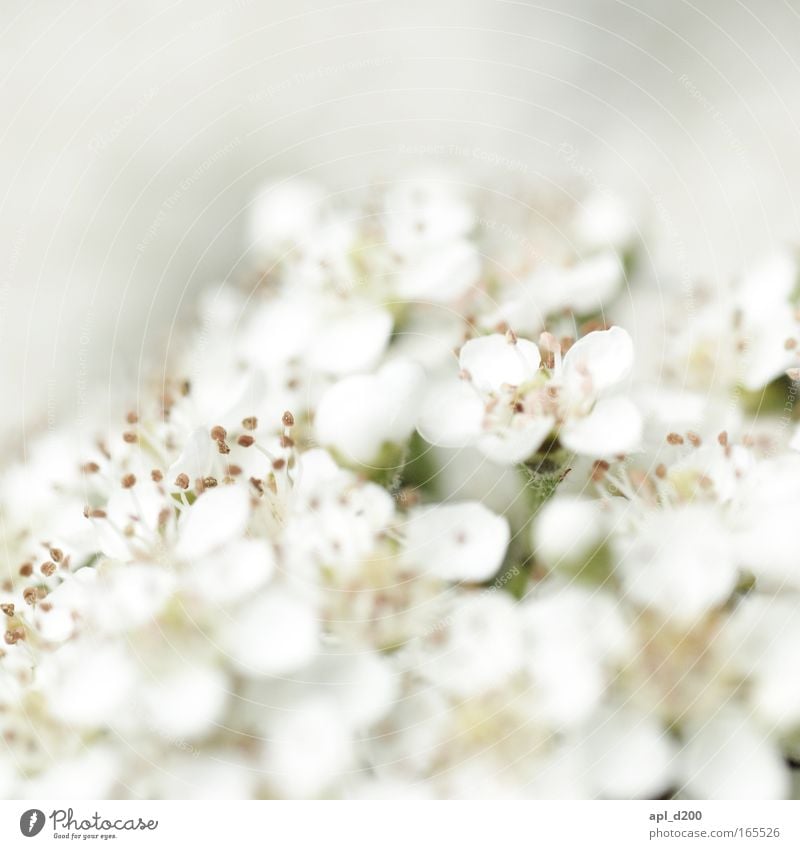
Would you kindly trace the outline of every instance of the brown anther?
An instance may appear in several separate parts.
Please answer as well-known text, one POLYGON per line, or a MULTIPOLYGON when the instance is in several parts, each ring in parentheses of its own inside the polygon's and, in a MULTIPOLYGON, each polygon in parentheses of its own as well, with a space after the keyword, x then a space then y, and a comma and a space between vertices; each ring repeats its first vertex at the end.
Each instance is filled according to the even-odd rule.
POLYGON ((163 473, 158 469, 153 469, 151 472, 151 478, 153 482, 160 483, 163 479, 163 473))
POLYGON ((211 429, 210 434, 212 439, 218 442, 226 440, 227 434, 227 430, 218 424, 211 429))
POLYGON ((266 481, 267 486, 271 492, 275 495, 277 495, 277 484, 275 479, 274 474, 270 473, 267 478, 266 481))
POLYGON ((53 547, 49 549, 49 553, 52 560, 59 564, 62 560, 64 555, 62 550, 58 548, 53 547))
POLYGON ((227 468, 227 472, 229 476, 235 477, 241 475, 243 470, 240 466, 234 464, 230 464, 227 468))
POLYGON ((44 602, 40 604, 39 609, 44 612, 46 613, 51 611, 53 606, 50 602, 44 602))
POLYGON ((784 343, 784 348, 787 350, 794 350, 797 346, 797 340, 793 338, 787 338, 784 343))
POLYGON ((184 473, 180 473, 176 478, 174 482, 175 485, 184 490, 188 489, 190 484, 190 480, 188 476, 184 473))
POLYGON ((719 444, 724 447, 728 447, 728 435, 727 431, 723 431, 718 434, 717 440, 719 444))
POLYGON ((258 422, 257 417, 253 416, 249 416, 242 420, 242 425, 245 429, 250 430, 255 430, 258 426, 258 422))
POLYGON ((91 518, 106 518, 107 514, 105 510, 99 508, 91 509, 90 514, 89 514, 91 518))
POLYGON ((21 566, 19 570, 19 574, 23 577, 30 577, 33 573, 33 566, 30 562, 26 562, 21 566))
POLYGON ((551 351, 545 351, 542 360, 542 364, 548 369, 554 368, 555 362, 555 354, 551 351))
POLYGON ((91 462, 84 463, 81 468, 81 472, 88 474, 93 474, 98 472, 100 467, 96 462, 90 461, 91 462))
POLYGON ((138 414, 134 411, 129 411, 126 415, 126 419, 127 423, 132 425, 137 423, 139 419, 138 414))
POLYGON ((230 453, 230 448, 225 441, 221 439, 217 441, 217 447, 220 454, 226 455, 230 453))
POLYGON ((702 443, 701 437, 697 433, 693 431, 688 431, 686 436, 691 445, 695 447, 699 447, 702 443))
POLYGON ((171 512, 169 508, 163 508, 158 515, 158 527, 164 527, 170 519, 171 512))
POLYGON ((602 480, 609 469, 610 465, 607 461, 599 460, 593 463, 591 475, 592 480, 596 482, 602 480))
POLYGON ((15 612, 15 605, 12 603, 5 603, 0 605, 0 609, 5 615, 9 617, 13 617, 15 612))
POLYGON ((263 494, 264 490, 262 481, 255 477, 250 477, 250 482, 253 486, 259 493, 259 494, 263 494))
POLYGON ((217 486, 218 482, 216 478, 212 476, 207 476, 202 478, 203 488, 212 488, 217 486))
POLYGON ((56 569, 56 564, 51 561, 45 561, 40 567, 40 572, 47 577, 51 576, 55 573, 56 569))
POLYGON ((191 391, 191 382, 187 379, 180 384, 180 392, 184 397, 188 396, 191 391))
POLYGON ((125 442, 131 444, 137 442, 137 436, 134 432, 128 431, 123 433, 122 437, 125 442))
POLYGON ((280 470, 284 468, 287 462, 282 458, 278 458, 273 461, 272 466, 273 470, 280 470))
POLYGON ((560 346, 562 354, 564 354, 574 345, 575 341, 574 337, 569 336, 565 336, 560 339, 560 346))
POLYGON ((8 630, 4 633, 4 637, 5 643, 9 645, 13 645, 17 642, 19 638, 17 635, 17 629, 12 630, 8 630))
POLYGON ((133 487, 136 483, 136 478, 134 474, 128 473, 122 477, 121 482, 122 486, 127 489, 133 487))
POLYGON ((673 445, 680 445, 684 444, 684 439, 679 433, 672 432, 667 435, 666 440, 668 444, 673 445))
POLYGON ((288 411, 284 411, 282 418, 282 422, 285 427, 293 427, 295 423, 294 417, 292 413, 288 411))
POLYGON ((237 440, 237 444, 241 446, 246 448, 252 446, 255 441, 254 437, 244 434, 239 436, 237 440))
POLYGON ((656 477, 660 479, 666 478, 667 470, 666 466, 662 462, 656 466, 655 473, 656 477))
POLYGON ((32 605, 37 601, 37 590, 33 587, 26 587, 23 591, 23 599, 27 604, 32 605))
POLYGON ((280 443, 281 447, 285 448, 289 448, 294 447, 295 444, 293 439, 285 434, 280 437, 280 443))
POLYGON ((505 337, 507 342, 512 345, 516 345, 518 341, 518 338, 516 334, 510 327, 506 332, 505 337))

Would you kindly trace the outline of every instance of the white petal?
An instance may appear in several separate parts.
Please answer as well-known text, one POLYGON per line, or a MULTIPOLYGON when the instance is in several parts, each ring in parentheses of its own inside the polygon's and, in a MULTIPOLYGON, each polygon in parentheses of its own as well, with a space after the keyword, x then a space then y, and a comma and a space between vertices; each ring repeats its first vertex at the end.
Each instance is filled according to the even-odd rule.
POLYGON ((683 748, 685 783, 685 792, 689 797, 703 799, 740 799, 745 800, 785 798, 789 789, 789 772, 776 745, 757 731, 751 722, 743 715, 726 713, 697 728, 683 748))
POLYGON ((264 540, 254 539, 242 539, 233 541, 221 549, 191 563, 185 582, 188 590, 209 603, 223 605, 242 599, 259 589, 270 580, 275 568, 275 559, 272 549, 264 540))
POLYGON ((532 456, 541 446, 555 424, 555 420, 547 415, 525 420, 523 424, 499 428, 484 433, 476 443, 479 450, 488 458, 497 464, 512 465, 522 462, 532 456))
POLYGON ((689 504, 679 508, 655 510, 640 523, 635 534, 616 543, 618 569, 623 578, 627 596, 640 604, 658 609, 663 615, 688 623, 728 600, 736 585, 737 573, 735 554, 729 530, 710 506, 689 504))
POLYGON ((399 297, 410 300, 428 301, 442 303, 456 300, 469 292, 479 279, 481 271, 480 257, 475 246, 469 242, 460 240, 430 251, 398 273, 395 292, 399 297))
POLYGON ((599 394, 625 379, 631 372, 634 360, 633 342, 628 332, 619 327, 613 327, 608 330, 591 332, 577 341, 566 353, 563 365, 565 386, 569 388, 580 384, 588 376, 591 380, 592 387, 595 393, 599 394))
POLYGON ((248 230, 251 241, 262 250, 275 251, 280 249, 282 244, 287 241, 298 241, 306 238, 320 217, 320 208, 324 197, 321 189, 309 181, 301 179, 293 179, 280 183, 269 184, 262 189, 253 202, 250 215, 248 230))
POLYGON ((523 665, 523 641, 514 603, 509 596, 500 593, 484 594, 458 600, 455 610, 447 617, 447 627, 443 640, 437 640, 430 654, 420 666, 419 672, 436 686, 462 699, 500 686, 523 665))
POLYGON ((446 447, 462 447, 471 443, 481 434, 485 410, 484 405, 472 385, 465 381, 455 379, 441 381, 431 384, 426 392, 417 426, 422 437, 431 444, 446 447))
POLYGON ((180 520, 178 541, 175 550, 178 557, 188 560, 205 555, 229 541, 241 536, 244 532, 249 518, 250 508, 249 496, 243 487, 236 485, 223 485, 203 492, 180 520))
POLYGON ((388 310, 370 305, 361 306, 350 304, 341 315, 332 315, 321 323, 310 342, 307 361, 311 367, 328 374, 343 375, 372 368, 383 352, 388 342, 394 321, 388 310))
POLYGON ((641 446, 643 424, 641 416, 635 405, 626 398, 600 399, 588 416, 567 422, 561 429, 559 435, 560 440, 565 447, 577 453, 595 457, 604 457, 638 451, 641 446))
POLYGON ((345 378, 328 389, 321 398, 315 417, 315 433, 320 444, 333 447, 354 462, 366 464, 376 459, 384 443, 398 444, 404 442, 411 434, 415 426, 422 392, 423 372, 416 364, 400 361, 396 361, 388 364, 375 375, 357 375, 345 378))
POLYGON ((405 528, 405 558, 423 570, 449 581, 483 581, 493 576, 503 561, 510 537, 509 525, 505 517, 496 515, 477 501, 424 507, 411 514, 405 528))
POLYGON ((274 788, 283 796, 305 798, 317 796, 349 765, 352 757, 350 738, 335 708, 324 700, 313 700, 291 711, 286 712, 271 730, 265 751, 264 771, 271 780, 274 788))
POLYGON ((467 341, 461 349, 459 360, 461 369, 467 372, 472 382, 482 393, 499 393, 503 384, 518 386, 531 380, 537 373, 541 360, 538 348, 534 343, 524 339, 509 341, 504 335, 495 334, 467 341))
POLYGON ((536 555, 545 563, 551 566, 557 566, 562 563, 577 563, 594 551, 605 535, 603 515, 598 502, 575 496, 559 496, 547 502, 538 513, 533 525, 532 540, 536 555))
POLYGON ((624 799, 657 797, 670 787, 676 771, 675 746, 666 731, 650 718, 625 708, 608 708, 592 718, 592 727, 584 744, 588 770, 597 795, 608 798, 624 799))
POLYGON ((148 680, 142 685, 145 717, 151 729, 170 738, 194 737, 210 732, 222 712, 228 692, 227 678, 221 671, 206 663, 191 667, 170 668, 155 681, 148 680))
POLYGON ((203 426, 194 430, 187 439, 183 450, 178 458, 168 470, 166 484, 170 487, 174 487, 174 482, 179 474, 186 474, 192 482, 209 474, 217 449, 215 444, 210 438, 208 429, 203 426))
POLYGON ((246 674, 251 676, 280 675, 297 669, 311 659, 317 647, 318 625, 312 609, 308 604, 285 590, 276 588, 258 597, 239 611, 233 621, 221 624, 223 645, 233 663, 246 674))

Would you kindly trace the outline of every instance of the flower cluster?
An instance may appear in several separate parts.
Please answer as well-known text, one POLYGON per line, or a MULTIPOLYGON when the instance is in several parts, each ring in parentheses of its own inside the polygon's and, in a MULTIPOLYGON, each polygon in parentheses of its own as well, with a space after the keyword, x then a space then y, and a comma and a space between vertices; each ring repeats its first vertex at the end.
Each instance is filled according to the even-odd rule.
POLYGON ((728 289, 660 292, 658 310, 637 268, 638 235, 625 209, 608 198, 502 202, 431 175, 332 196, 300 180, 267 186, 252 204, 249 237, 252 274, 203 294, 197 322, 152 384, 130 388, 138 400, 114 427, 95 422, 43 435, 0 478, 2 554, 0 677, 0 788, 7 796, 180 798, 779 797, 792 794, 792 766, 800 755, 800 688, 793 648, 800 635, 800 569, 791 533, 800 507, 800 438, 792 433, 798 361, 797 261, 789 252, 770 259, 728 289))

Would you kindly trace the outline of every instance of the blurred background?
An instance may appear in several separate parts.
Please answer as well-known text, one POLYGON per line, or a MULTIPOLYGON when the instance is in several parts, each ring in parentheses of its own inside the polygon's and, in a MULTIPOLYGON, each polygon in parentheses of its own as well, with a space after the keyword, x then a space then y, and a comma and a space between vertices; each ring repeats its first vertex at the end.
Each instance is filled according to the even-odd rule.
POLYGON ((261 182, 298 173, 317 178, 334 192, 411 170, 445 165, 494 190, 563 181, 624 196, 638 209, 649 249, 663 275, 725 278, 777 244, 800 234, 800 56, 800 5, 790 0, 672 0, 560 0, 548 4, 511 0, 362 0, 356 2, 223 0, 95 2, 3 1, 0 28, 0 377, 6 402, 0 421, 6 459, 23 448, 23 436, 78 416, 90 392, 112 397, 163 351, 169 335, 191 310, 198 288, 247 271, 246 206, 261 182))

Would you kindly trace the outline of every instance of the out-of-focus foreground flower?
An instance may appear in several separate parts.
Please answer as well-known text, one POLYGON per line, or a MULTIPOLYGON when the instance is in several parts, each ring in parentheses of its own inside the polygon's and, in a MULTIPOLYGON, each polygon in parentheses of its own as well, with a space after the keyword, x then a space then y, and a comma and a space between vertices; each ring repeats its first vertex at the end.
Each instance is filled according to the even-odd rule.
POLYGON ((800 641, 800 568, 792 533, 800 505, 800 457, 793 423, 798 361, 797 260, 787 252, 714 291, 660 290, 657 305, 637 270, 637 231, 619 205, 601 197, 539 209, 474 195, 446 179, 421 177, 334 198, 301 181, 267 186, 253 205, 250 233, 257 264, 248 280, 206 293, 196 328, 112 433, 82 426, 42 437, 0 480, 3 552, 0 670, 0 790, 8 796, 55 797, 779 797, 793 794, 791 766, 800 755, 800 686, 794 650, 800 641))

